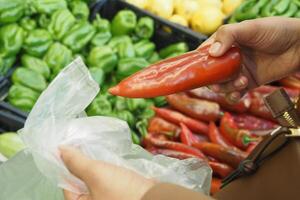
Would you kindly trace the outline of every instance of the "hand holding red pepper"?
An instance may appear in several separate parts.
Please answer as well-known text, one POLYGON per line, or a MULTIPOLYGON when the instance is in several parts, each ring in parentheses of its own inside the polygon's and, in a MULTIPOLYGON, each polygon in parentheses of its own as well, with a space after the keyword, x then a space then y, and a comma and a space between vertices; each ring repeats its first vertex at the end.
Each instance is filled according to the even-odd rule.
POLYGON ((220 85, 215 85, 211 87, 214 91, 227 93, 229 100, 236 101, 241 95, 238 91, 242 92, 249 89, 284 77, 291 74, 299 69, 300 65, 300 19, 273 17, 271 18, 266 18, 246 21, 241 23, 225 25, 219 28, 216 33, 212 36, 206 44, 212 43, 210 50, 210 55, 217 57, 221 56, 233 45, 238 45, 241 49, 243 60, 243 68, 240 73, 235 76, 233 76, 231 80, 220 85))

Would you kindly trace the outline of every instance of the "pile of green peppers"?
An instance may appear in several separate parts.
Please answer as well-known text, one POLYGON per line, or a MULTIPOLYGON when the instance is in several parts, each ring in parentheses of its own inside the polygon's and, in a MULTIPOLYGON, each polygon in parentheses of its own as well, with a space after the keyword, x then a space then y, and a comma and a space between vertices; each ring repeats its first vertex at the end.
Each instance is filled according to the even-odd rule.
POLYGON ((258 18, 263 17, 279 16, 288 17, 293 17, 300 18, 300 0, 246 0, 241 4, 233 14, 228 22, 232 23, 239 22, 246 20, 258 18))
POLYGON ((112 96, 107 92, 108 88, 121 80, 143 68, 162 59, 182 54, 189 50, 184 42, 172 44, 158 51, 155 44, 151 40, 155 32, 155 24, 152 18, 146 17, 137 17, 135 13, 129 10, 121 10, 110 21, 98 15, 92 21, 88 20, 90 11, 86 0, 0 0, 0 74, 4 75, 11 66, 18 60, 18 65, 11 78, 12 85, 9 90, 6 100, 12 105, 26 112, 30 112, 41 93, 63 68, 77 56, 81 56, 87 65, 93 78, 101 87, 101 92, 86 109, 88 116, 100 115, 116 117, 127 121, 132 130, 132 138, 135 143, 139 143, 139 135, 145 135, 148 121, 154 114, 150 107, 154 105, 159 106, 166 104, 164 97, 152 99, 129 99, 112 96))

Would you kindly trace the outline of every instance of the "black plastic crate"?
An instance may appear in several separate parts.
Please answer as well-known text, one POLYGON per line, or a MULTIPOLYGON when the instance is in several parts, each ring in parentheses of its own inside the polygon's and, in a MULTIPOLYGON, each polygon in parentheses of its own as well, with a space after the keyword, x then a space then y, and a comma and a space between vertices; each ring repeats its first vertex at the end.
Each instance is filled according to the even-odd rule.
POLYGON ((156 45, 158 49, 159 49, 173 43, 182 41, 186 42, 191 50, 195 49, 203 42, 207 39, 207 36, 197 33, 193 31, 187 27, 181 26, 157 16, 145 10, 139 8, 135 6, 124 1, 118 0, 102 0, 95 4, 93 8, 91 13, 91 17, 94 18, 98 12, 100 16, 111 20, 115 14, 119 11, 123 9, 129 9, 135 12, 138 17, 148 16, 154 19, 155 23, 155 32, 153 38, 151 39, 156 45))

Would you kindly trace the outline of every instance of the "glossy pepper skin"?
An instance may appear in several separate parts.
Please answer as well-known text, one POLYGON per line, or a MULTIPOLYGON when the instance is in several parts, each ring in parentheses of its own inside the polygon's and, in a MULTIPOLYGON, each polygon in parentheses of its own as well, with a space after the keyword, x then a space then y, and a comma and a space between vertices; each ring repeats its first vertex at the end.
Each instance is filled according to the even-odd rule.
POLYGON ((154 32, 154 20, 152 18, 148 17, 141 17, 138 21, 136 26, 135 29, 135 34, 140 38, 145 39, 149 39, 153 36, 154 32))
POLYGON ((37 25, 37 23, 34 19, 27 17, 25 17, 20 20, 20 25, 25 31, 29 32, 35 29, 37 25))
POLYGON ((78 21, 79 20, 88 20, 89 15, 90 13, 89 8, 86 2, 84 1, 78 0, 74 0, 69 3, 69 6, 72 13, 78 21))
POLYGON ((150 150, 149 148, 150 153, 155 154, 153 155, 158 155, 160 154, 170 157, 182 160, 190 158, 200 158, 194 155, 178 151, 166 149, 155 148, 151 148, 150 150))
POLYGON ((228 103, 224 94, 219 94, 214 92, 206 87, 202 87, 190 91, 188 92, 191 96, 196 97, 200 99, 204 99, 206 100, 215 102, 219 104, 223 109, 239 113, 243 113, 248 111, 250 107, 251 103, 251 99, 249 95, 247 94, 238 102, 234 104, 232 104, 228 103))
POLYGON ((78 52, 86 45, 87 45, 94 35, 96 31, 95 29, 89 22, 85 21, 82 21, 78 23, 72 26, 72 27, 66 34, 63 38, 62 42, 67 46, 74 52, 78 52))
POLYGON ((112 72, 117 65, 118 61, 117 56, 109 46, 104 46, 100 47, 96 47, 92 48, 88 56, 87 61, 88 65, 92 67, 97 67, 102 69, 105 73, 109 73, 112 72))
POLYGON ((0 25, 5 24, 17 22, 18 20, 22 18, 25 13, 25 4, 23 0, 8 0, 10 1, 4 0, 0 0, 0 25))
POLYGON ((149 41, 150 40, 142 40, 134 44, 135 53, 137 57, 141 57, 146 59, 150 58, 150 57, 153 53, 155 49, 155 45, 154 43, 149 41))
POLYGON ((209 125, 209 138, 212 143, 218 144, 224 147, 229 148, 233 147, 233 146, 227 139, 222 136, 218 128, 214 122, 210 122, 209 125))
POLYGON ((45 14, 40 14, 37 18, 37 22, 40 27, 46 29, 48 29, 48 27, 51 22, 51 17, 45 14))
POLYGON ((245 130, 239 129, 238 128, 234 121, 234 119, 231 114, 227 113, 225 113, 221 120, 220 130, 223 137, 227 139, 230 143, 242 149, 246 149, 251 141, 251 137, 249 131, 245 130))
POLYGON ((136 55, 134 47, 132 43, 124 42, 122 43, 120 43, 117 48, 118 56, 120 59, 129 58, 134 58, 136 55))
POLYGON ((223 163, 225 163, 229 165, 234 168, 238 167, 239 163, 245 159, 246 158, 246 154, 243 152, 233 148, 227 148, 220 146, 222 145, 215 144, 208 142, 203 142, 199 143, 194 143, 193 146, 194 147, 202 151, 205 155, 210 156, 214 158, 223 163))
POLYGON ((251 115, 244 114, 240 114, 238 115, 233 115, 234 120, 237 125, 239 129, 256 130, 270 130, 274 129, 278 127, 278 124, 275 123, 271 121, 253 116, 251 115))
POLYGON ((6 74, 11 67, 12 67, 16 60, 16 56, 12 55, 14 56, 4 57, 0 57, 0 75, 6 75, 6 74))
POLYGON ((40 95, 41 94, 25 86, 18 84, 13 84, 10 88, 8 93, 8 97, 7 98, 9 103, 14 106, 22 110, 23 111, 28 112, 30 111, 40 95))
POLYGON ((90 70, 91 75, 96 82, 100 85, 102 85, 102 82, 103 84, 105 78, 105 74, 104 72, 101 68, 93 67, 91 68, 89 68, 89 72, 90 70))
POLYGON ((46 63, 46 62, 38 58, 25 54, 21 57, 21 62, 24 67, 32 70, 42 75, 47 81, 50 77, 50 69, 46 63))
POLYGON ((158 53, 157 52, 153 52, 153 54, 148 58, 148 62, 151 64, 155 63, 161 60, 161 59, 158 53))
POLYGON ((119 11, 114 17, 111 24, 111 29, 112 33, 114 36, 121 35, 127 35, 133 32, 136 26, 137 22, 137 17, 133 11, 127 10, 121 10, 123 11, 119 11))
POLYGON ((51 35, 47 30, 43 29, 35 29, 31 31, 30 31, 26 38, 25 38, 23 47, 26 53, 36 57, 42 57, 46 52, 49 48, 53 42, 51 35))
POLYGON ((167 95, 188 90, 215 83, 221 82, 229 78, 239 70, 241 62, 241 55, 239 49, 235 47, 233 47, 226 52, 222 57, 211 57, 208 52, 209 46, 205 46, 205 47, 186 53, 180 56, 167 59, 152 65, 140 71, 125 79, 116 86, 109 90, 110 94, 134 98, 147 98, 167 95))
POLYGON ((108 99, 103 96, 97 96, 88 107, 86 110, 87 115, 89 116, 106 115, 110 115, 112 112, 112 108, 111 104, 108 100, 108 99))
POLYGON ((152 118, 149 122, 148 128, 148 132, 157 133, 168 134, 166 135, 176 136, 178 132, 179 134, 180 128, 178 126, 167 121, 162 118, 155 116, 157 117, 152 118))
POLYGON ((46 90, 47 84, 45 78, 40 74, 30 69, 22 67, 18 67, 14 72, 12 76, 12 82, 15 84, 20 84, 27 87, 32 89, 38 92, 42 92, 45 88, 46 90))
POLYGON ((208 133, 208 125, 202 122, 186 116, 176 111, 170 110, 171 109, 153 107, 152 109, 156 112, 157 115, 166 120, 170 122, 178 125, 181 123, 185 124, 189 129, 195 133, 199 134, 203 134, 207 135, 208 133))
POLYGON ((148 134, 145 138, 145 140, 149 142, 151 144, 156 147, 173 150, 189 154, 191 154, 197 157, 202 159, 206 159, 206 156, 199 150, 181 143, 168 141, 163 141, 158 139, 154 137, 150 134, 148 134))
POLYGON ((71 62, 72 58, 72 52, 67 47, 60 43, 56 42, 50 46, 43 59, 51 69, 51 75, 53 79, 60 71, 62 69, 68 64, 71 62))
POLYGON ((192 146, 193 144, 197 142, 197 141, 193 134, 184 123, 180 123, 181 130, 180 135, 180 139, 182 143, 188 145, 188 146, 192 146))
POLYGON ((213 171, 213 173, 218 175, 222 178, 224 178, 230 174, 233 170, 233 168, 226 164, 217 162, 215 161, 209 161, 209 164, 213 171))
POLYGON ((71 29, 74 24, 75 24, 76 20, 72 13, 67 9, 62 9, 54 12, 51 16, 51 20, 49 25, 48 26, 48 30, 52 35, 55 40, 61 40, 71 29))
POLYGON ((33 5, 35 9, 38 13, 46 14, 50 14, 57 10, 64 9, 68 8, 67 7, 67 2, 64 0, 34 0, 33 3, 33 5))
POLYGON ((150 64, 143 58, 123 58, 125 59, 120 59, 118 63, 117 69, 117 73, 116 74, 118 78, 119 79, 121 80, 144 68, 150 64))
POLYGON ((171 56, 172 58, 174 54, 176 53, 180 53, 180 54, 184 53, 188 51, 188 47, 186 43, 182 42, 177 43, 173 44, 172 44, 164 48, 159 51, 159 56, 162 58, 167 58, 171 56))
POLYGON ((99 14, 97 14, 95 19, 93 21, 93 25, 96 30, 96 33, 93 37, 91 41, 91 44, 94 46, 101 46, 105 44, 111 39, 112 35, 110 31, 110 23, 108 20, 104 19, 101 18, 99 14))
POLYGON ((121 35, 123 36, 116 36, 112 37, 108 44, 108 46, 110 46, 113 50, 113 51, 117 52, 118 50, 118 48, 119 44, 124 43, 131 43, 131 39, 130 37, 126 35, 121 35))
POLYGON ((189 97, 185 94, 174 94, 166 96, 166 99, 170 106, 175 109, 189 116, 199 120, 206 121, 215 121, 221 117, 221 113, 219 105, 216 103, 189 97))
POLYGON ((12 24, 5 25, 0 28, 0 54, 5 56, 6 57, 13 56, 11 55, 16 55, 20 50, 22 46, 24 39, 25 33, 23 29, 18 25, 14 23, 12 24))

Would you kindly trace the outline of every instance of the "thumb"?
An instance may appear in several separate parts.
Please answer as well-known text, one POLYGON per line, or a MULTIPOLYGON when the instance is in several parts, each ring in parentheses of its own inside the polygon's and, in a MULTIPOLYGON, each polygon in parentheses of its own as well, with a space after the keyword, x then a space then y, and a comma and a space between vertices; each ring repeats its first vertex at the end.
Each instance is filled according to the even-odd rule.
POLYGON ((61 153, 61 157, 66 166, 73 175, 74 175, 83 181, 88 184, 89 180, 89 177, 87 172, 90 171, 91 166, 94 164, 94 161, 88 158, 84 155, 78 150, 72 147, 66 146, 62 146, 60 147, 59 148, 61 153))

